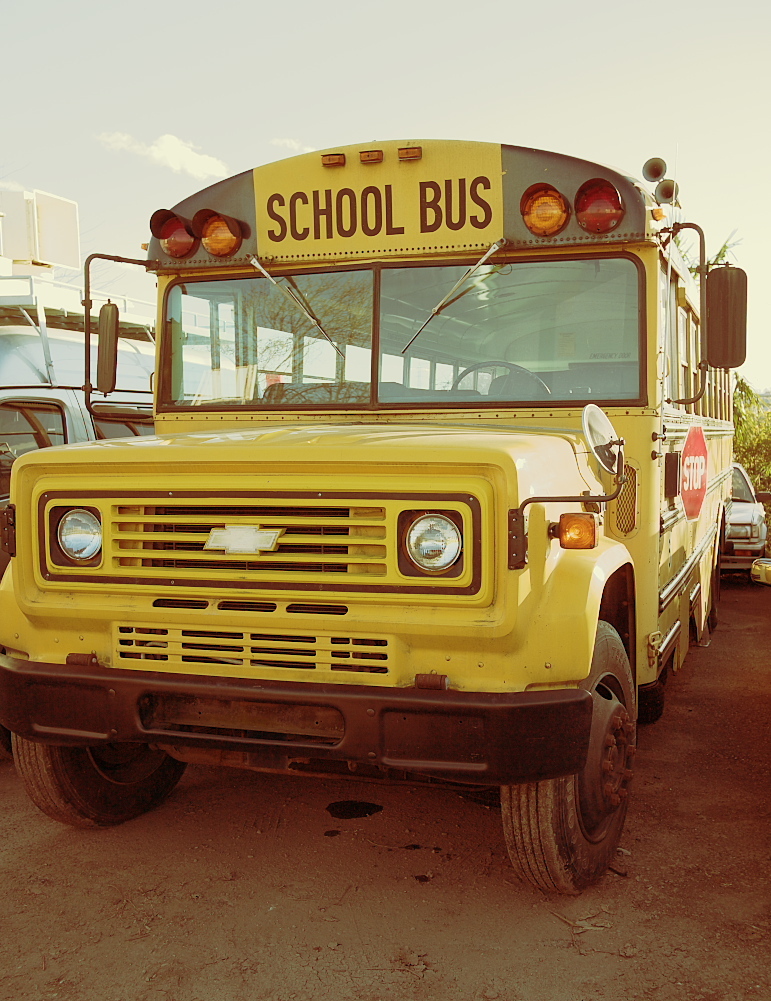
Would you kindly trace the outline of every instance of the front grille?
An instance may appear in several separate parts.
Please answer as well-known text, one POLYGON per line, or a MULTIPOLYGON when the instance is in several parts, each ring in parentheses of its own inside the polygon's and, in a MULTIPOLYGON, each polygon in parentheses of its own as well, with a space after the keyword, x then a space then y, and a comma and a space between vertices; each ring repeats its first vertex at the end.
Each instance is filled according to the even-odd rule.
POLYGON ((294 506, 287 500, 271 504, 259 503, 207 504, 120 505, 115 508, 112 521, 113 559, 115 567, 183 571, 214 576, 240 574, 260 577, 310 574, 324 578, 330 575, 370 578, 386 575, 389 543, 386 537, 385 510, 381 507, 358 507, 334 505, 294 506), (210 548, 221 541, 218 533, 224 528, 279 531, 275 546, 248 553, 210 548))
POLYGON ((211 673, 248 676, 259 673, 264 667, 290 672, 309 670, 371 674, 386 674, 389 670, 389 641, 385 638, 242 631, 234 629, 165 628, 156 626, 119 624, 117 628, 115 647, 115 667, 182 672, 192 672, 204 667, 211 673))
MULTIPOLYGON (((465 492, 276 492, 219 491, 214 484, 210 489, 161 492, 127 490, 121 494, 102 490, 54 491, 41 495, 39 563, 44 580, 65 586, 83 581, 113 587, 154 589, 153 600, 208 601, 208 610, 263 613, 346 614, 352 597, 333 611, 314 605, 332 595, 389 594, 397 603, 409 594, 478 595, 482 584, 482 514, 479 499, 465 492), (463 526, 463 559, 446 574, 423 574, 402 563, 401 542, 405 520, 412 512, 446 511, 463 526), (103 556, 85 565, 55 560, 51 550, 59 508, 85 506, 101 512, 103 528, 103 556), (278 598, 293 591, 287 610, 278 598)), ((158 608, 202 608, 201 604, 160 604, 158 608)))

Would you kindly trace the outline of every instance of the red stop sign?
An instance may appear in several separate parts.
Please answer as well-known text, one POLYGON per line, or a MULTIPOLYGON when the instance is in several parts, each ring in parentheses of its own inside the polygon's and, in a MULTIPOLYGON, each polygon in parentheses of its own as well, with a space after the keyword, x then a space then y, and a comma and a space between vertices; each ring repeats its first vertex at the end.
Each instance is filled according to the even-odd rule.
POLYGON ((681 495, 686 516, 690 521, 698 518, 706 495, 708 472, 708 460, 707 445, 702 426, 692 425, 688 432, 682 452, 681 478, 681 495))

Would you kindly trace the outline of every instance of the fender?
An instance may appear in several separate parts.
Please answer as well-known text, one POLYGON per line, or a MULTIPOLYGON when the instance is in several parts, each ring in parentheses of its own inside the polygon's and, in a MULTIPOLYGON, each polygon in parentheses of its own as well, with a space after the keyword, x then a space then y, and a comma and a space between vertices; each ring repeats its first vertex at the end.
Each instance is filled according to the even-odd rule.
POLYGON ((26 640, 21 638, 25 636, 30 628, 30 622, 19 607, 17 600, 17 592, 14 586, 14 574, 17 566, 12 559, 0 580, 0 620, 3 624, 5 637, 14 637, 19 644, 19 648, 27 655, 26 640))
POLYGON ((545 583, 541 598, 530 621, 527 639, 523 652, 529 675, 539 679, 527 688, 551 687, 572 682, 576 683, 589 675, 603 593, 609 578, 624 565, 633 566, 632 559, 625 545, 608 539, 601 539, 598 548, 591 550, 561 550, 557 564, 545 583))

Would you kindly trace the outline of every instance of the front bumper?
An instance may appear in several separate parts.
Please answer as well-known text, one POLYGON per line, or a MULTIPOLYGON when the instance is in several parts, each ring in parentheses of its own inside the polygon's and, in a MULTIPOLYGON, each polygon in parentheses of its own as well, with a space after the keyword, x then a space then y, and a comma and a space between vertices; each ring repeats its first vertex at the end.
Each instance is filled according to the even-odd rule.
POLYGON ((293 762, 349 762, 459 782, 488 785, 514 784, 576 773, 585 764, 592 718, 592 696, 580 689, 514 693, 470 693, 458 691, 329 684, 251 681, 110 669, 99 665, 77 666, 27 662, 0 655, 0 723, 26 739, 61 745, 94 745, 133 741, 190 749, 201 748, 245 753, 249 767, 289 771, 293 762))
POLYGON ((720 555, 720 570, 749 570, 754 560, 763 557, 765 553, 766 540, 745 540, 738 539, 725 541, 723 550, 720 555))

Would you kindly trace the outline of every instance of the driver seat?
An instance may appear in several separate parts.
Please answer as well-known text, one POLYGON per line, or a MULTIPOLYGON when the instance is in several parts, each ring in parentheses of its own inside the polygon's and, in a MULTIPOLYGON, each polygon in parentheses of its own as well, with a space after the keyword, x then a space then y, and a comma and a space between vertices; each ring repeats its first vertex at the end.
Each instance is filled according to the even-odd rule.
POLYGON ((548 390, 541 386, 537 380, 517 371, 512 370, 494 378, 490 384, 487 396, 492 399, 497 399, 511 401, 532 401, 549 399, 548 390))

